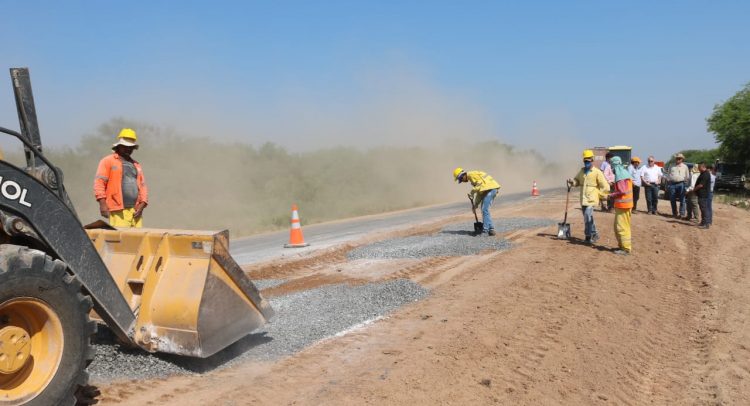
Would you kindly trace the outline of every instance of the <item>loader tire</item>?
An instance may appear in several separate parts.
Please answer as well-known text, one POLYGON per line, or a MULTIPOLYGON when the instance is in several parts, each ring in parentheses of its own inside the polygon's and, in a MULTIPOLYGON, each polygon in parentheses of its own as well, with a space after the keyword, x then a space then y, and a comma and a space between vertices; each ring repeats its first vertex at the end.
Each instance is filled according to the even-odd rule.
POLYGON ((92 307, 92 299, 81 292, 81 283, 66 271, 67 266, 61 261, 52 259, 43 252, 13 245, 1 245, 0 250, 0 405, 75 405, 76 394, 87 385, 88 375, 85 369, 93 359, 94 353, 90 338, 96 331, 96 324, 90 320, 89 313, 92 307))

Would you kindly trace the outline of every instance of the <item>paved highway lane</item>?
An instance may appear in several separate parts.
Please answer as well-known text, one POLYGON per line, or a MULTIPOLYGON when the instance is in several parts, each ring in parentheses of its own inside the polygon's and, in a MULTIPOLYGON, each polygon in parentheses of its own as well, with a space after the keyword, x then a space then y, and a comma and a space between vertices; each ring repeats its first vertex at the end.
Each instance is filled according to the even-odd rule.
MULTIPOLYGON (((289 230, 262 234, 231 240, 230 252, 237 262, 242 265, 259 262, 292 255, 305 254, 315 250, 321 249, 348 242, 376 232, 394 231, 441 218, 470 212, 469 201, 412 209, 311 225, 304 225, 304 217, 302 221, 305 241, 312 245, 302 248, 283 248, 289 237, 289 230)), ((493 205, 503 205, 515 203, 531 198, 528 193, 515 193, 498 197, 493 205)))

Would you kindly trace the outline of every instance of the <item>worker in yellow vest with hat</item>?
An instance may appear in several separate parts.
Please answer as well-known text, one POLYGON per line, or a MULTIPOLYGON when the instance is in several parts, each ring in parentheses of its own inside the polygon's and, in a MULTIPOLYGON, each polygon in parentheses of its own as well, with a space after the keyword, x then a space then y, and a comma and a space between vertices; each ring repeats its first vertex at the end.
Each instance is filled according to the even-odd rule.
POLYGON ((585 244, 593 244, 600 238, 596 228, 593 215, 594 209, 607 194, 610 190, 609 185, 602 171, 597 168, 593 165, 594 158, 594 154, 592 150, 584 150, 582 155, 583 161, 583 166, 578 172, 575 177, 567 180, 568 187, 581 186, 580 201, 581 207, 584 219, 585 244))
POLYGON ((483 235, 485 233, 490 236, 496 235, 489 209, 502 186, 488 174, 482 171, 466 171, 459 167, 453 171, 453 177, 458 183, 469 182, 473 187, 469 195, 472 200, 475 210, 481 203, 482 209, 483 235))

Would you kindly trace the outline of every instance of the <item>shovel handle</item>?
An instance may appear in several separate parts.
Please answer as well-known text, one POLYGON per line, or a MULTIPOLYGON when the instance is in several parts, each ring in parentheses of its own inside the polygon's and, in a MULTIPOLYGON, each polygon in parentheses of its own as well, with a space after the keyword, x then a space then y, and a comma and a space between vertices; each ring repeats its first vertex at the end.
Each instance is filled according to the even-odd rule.
POLYGON ((470 200, 472 211, 475 217, 475 221, 478 222, 478 217, 476 212, 476 208, 474 206, 474 202, 470 194, 467 194, 468 199, 470 200))
POLYGON ((567 218, 569 203, 569 197, 571 189, 571 188, 569 185, 567 188, 566 200, 566 204, 565 209, 564 219, 563 223, 567 223, 567 218))

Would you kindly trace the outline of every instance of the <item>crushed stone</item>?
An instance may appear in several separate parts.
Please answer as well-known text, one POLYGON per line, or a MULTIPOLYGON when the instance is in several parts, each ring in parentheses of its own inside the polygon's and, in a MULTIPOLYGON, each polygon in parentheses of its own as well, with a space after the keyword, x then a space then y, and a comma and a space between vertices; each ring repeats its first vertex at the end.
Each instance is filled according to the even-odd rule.
MULTIPOLYGON (((392 259, 419 258, 441 256, 463 256, 474 255, 487 250, 503 250, 511 247, 511 243, 499 237, 490 237, 486 235, 474 236, 473 231, 473 222, 469 223, 460 222, 446 226, 438 233, 383 240, 372 244, 355 248, 346 255, 349 260, 366 259, 392 259)), ((556 223, 552 220, 546 219, 524 218, 501 218, 494 222, 496 233, 503 233, 515 230, 545 227, 556 223)))
POLYGON ((345 284, 330 285, 269 299, 276 313, 275 317, 266 325, 211 357, 204 359, 184 357, 168 354, 151 354, 140 349, 127 349, 117 344, 108 329, 102 328, 95 341, 96 357, 88 369, 92 382, 107 382, 118 380, 162 378, 173 375, 198 374, 225 367, 247 360, 268 361, 290 355, 310 345, 361 324, 383 316, 403 305, 422 299, 429 294, 428 290, 409 280, 399 279, 382 282, 353 286, 345 284))
POLYGON ((285 279, 259 279, 257 280, 253 280, 253 284, 255 285, 258 290, 262 290, 271 288, 279 286, 289 281, 285 279))

